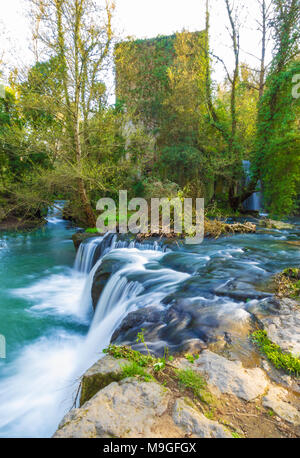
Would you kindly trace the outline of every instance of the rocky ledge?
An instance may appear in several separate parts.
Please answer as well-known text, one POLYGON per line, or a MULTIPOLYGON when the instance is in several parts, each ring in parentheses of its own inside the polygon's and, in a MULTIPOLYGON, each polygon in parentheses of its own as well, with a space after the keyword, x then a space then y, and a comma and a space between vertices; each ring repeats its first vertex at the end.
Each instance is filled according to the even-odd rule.
POLYGON ((53 437, 58 438, 182 438, 186 437, 199 438, 272 437, 300 437, 300 400, 293 391, 272 381, 265 370, 259 367, 245 368, 241 362, 230 360, 209 350, 205 350, 193 357, 189 355, 178 357, 167 362, 163 370, 155 372, 150 365, 137 371, 137 365, 127 358, 119 357, 119 349, 127 347, 113 347, 116 356, 106 355, 88 370, 82 378, 81 389, 80 407, 73 409, 64 417, 53 437))

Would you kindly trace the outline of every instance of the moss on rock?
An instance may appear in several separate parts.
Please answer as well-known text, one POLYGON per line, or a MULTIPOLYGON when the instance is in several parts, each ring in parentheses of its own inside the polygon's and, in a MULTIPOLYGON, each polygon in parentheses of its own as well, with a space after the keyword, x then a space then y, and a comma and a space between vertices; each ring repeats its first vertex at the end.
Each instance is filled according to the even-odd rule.
POLYGON ((130 363, 124 359, 116 359, 110 356, 106 356, 93 365, 84 375, 81 380, 81 384, 80 407, 89 400, 99 391, 111 383, 119 381, 124 377, 123 372, 124 367, 130 363))

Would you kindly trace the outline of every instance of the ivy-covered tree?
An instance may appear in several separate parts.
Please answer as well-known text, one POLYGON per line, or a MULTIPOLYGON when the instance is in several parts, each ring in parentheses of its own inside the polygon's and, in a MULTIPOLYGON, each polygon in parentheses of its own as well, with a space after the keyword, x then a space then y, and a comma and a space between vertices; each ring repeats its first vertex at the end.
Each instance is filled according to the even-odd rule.
POLYGON ((267 79, 265 91, 259 106, 258 127, 254 173, 262 179, 266 206, 271 213, 277 215, 288 215, 297 209, 297 198, 300 192, 300 159, 299 100, 293 96, 293 76, 300 73, 299 42, 300 33, 299 24, 300 15, 299 0, 274 0, 274 16, 272 23, 275 44, 274 53, 271 69, 267 79))

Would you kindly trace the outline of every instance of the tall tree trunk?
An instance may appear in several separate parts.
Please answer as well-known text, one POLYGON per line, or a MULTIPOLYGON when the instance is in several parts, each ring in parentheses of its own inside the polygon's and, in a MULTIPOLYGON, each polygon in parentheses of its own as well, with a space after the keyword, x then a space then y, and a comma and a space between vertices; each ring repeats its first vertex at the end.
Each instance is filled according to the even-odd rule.
POLYGON ((85 185, 84 180, 81 175, 81 166, 82 156, 80 139, 79 124, 79 117, 75 121, 74 131, 76 155, 76 160, 80 175, 77 180, 78 182, 78 188, 80 200, 81 200, 86 217, 87 222, 90 227, 95 227, 96 219, 88 197, 85 185))
POLYGON ((266 51, 267 29, 268 13, 267 9, 266 0, 262 0, 261 6, 262 16, 262 22, 261 26, 262 36, 262 47, 261 60, 260 71, 259 92, 259 100, 263 96, 265 84, 265 76, 266 72, 265 61, 266 51))

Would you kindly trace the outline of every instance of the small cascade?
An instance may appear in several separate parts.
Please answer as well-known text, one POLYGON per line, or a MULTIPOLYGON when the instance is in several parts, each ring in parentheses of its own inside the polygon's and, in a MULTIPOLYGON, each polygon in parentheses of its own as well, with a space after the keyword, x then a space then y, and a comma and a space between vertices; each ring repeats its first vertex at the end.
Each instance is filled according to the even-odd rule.
POLYGON ((89 239, 84 244, 84 242, 80 244, 76 257, 74 266, 75 270, 85 273, 89 273, 92 268, 96 250, 103 240, 103 237, 94 237, 89 239))
POLYGON ((61 222, 62 220, 63 213, 63 209, 64 207, 66 202, 64 201, 55 201, 53 206, 48 209, 48 213, 46 219, 48 223, 53 224, 57 224, 61 222))
POLYGON ((103 320, 106 317, 115 309, 117 310, 117 314, 119 317, 123 315, 126 310, 126 306, 128 302, 134 300, 143 290, 143 286, 137 282, 127 280, 126 275, 131 269, 125 269, 112 275, 107 284, 101 296, 95 312, 94 318, 90 330, 92 332, 94 328, 98 326, 103 320))
MULTIPOLYGON (((261 192, 254 192, 250 197, 243 202, 243 206, 244 210, 249 211, 260 211, 261 209, 261 204, 262 196, 261 192)), ((250 161, 243 160, 243 166, 246 177, 246 186, 250 181, 250 171, 251 165, 250 161)))
POLYGON ((87 241, 81 243, 78 250, 74 267, 78 272, 89 273, 96 263, 112 250, 117 249, 126 248, 130 249, 135 248, 142 251, 155 251, 164 252, 168 251, 168 248, 163 246, 156 241, 144 243, 139 242, 135 240, 119 240, 116 234, 107 232, 108 233, 100 237, 92 237, 87 239, 87 241))
POLYGON ((168 250, 167 248, 162 246, 156 241, 146 243, 142 243, 135 240, 133 241, 125 241, 120 240, 116 242, 115 247, 116 248, 137 248, 138 250, 145 251, 143 250, 149 251, 153 250, 154 251, 159 251, 164 252, 168 250))
MULTIPOLYGON (((249 298, 257 293, 256 286, 280 270, 300 262, 299 250, 292 244, 283 246, 282 240, 296 241, 300 226, 292 231, 266 233, 241 237, 222 238, 167 253, 168 246, 156 241, 134 241, 125 236, 109 233, 104 236, 92 237, 82 243, 78 251, 75 266, 77 270, 72 267, 74 253, 67 222, 60 219, 59 203, 48 214, 49 223, 45 229, 27 234, 5 235, 0 242, 1 263, 4 267, 0 271, 1 284, 0 323, 10 345, 7 361, 0 361, 0 437, 50 437, 65 414, 72 408, 82 374, 103 355, 102 350, 109 345, 112 336, 128 313, 148 308, 147 312, 139 314, 144 322, 137 321, 135 329, 148 329, 149 342, 157 352, 167 348, 175 351, 188 341, 200 340, 210 343, 226 333, 231 336, 246 336, 244 352, 248 354, 248 336, 252 327, 251 316, 253 307, 257 307, 258 300, 249 298), (103 286, 95 312, 92 306, 92 291, 94 275, 102 264, 107 268, 108 277, 103 277, 103 286), (24 323, 21 332, 16 333, 14 323, 17 315, 20 323, 24 323), (153 314, 158 316, 152 323, 153 314)), ((132 343, 137 334, 130 336, 124 328, 120 335, 132 343)), ((250 174, 250 162, 246 165, 250 174)))

